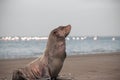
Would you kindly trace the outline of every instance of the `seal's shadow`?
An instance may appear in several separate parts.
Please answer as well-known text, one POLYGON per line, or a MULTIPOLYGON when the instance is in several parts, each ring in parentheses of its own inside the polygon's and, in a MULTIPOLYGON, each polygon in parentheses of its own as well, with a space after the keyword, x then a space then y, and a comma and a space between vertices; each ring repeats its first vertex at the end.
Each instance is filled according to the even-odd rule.
POLYGON ((67 79, 63 78, 65 79, 56 79, 59 80, 74 80, 72 79, 67 79))
POLYGON ((73 78, 67 77, 61 77, 63 78, 60 77, 56 79, 59 80, 75 80, 73 78))

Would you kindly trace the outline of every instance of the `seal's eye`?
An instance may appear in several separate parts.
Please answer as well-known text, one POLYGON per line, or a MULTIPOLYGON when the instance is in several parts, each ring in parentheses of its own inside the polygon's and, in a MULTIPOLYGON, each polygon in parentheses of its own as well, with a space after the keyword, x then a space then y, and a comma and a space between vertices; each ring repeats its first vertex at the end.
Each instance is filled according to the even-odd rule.
POLYGON ((56 34, 57 32, 57 30, 53 31, 53 34, 56 34))
POLYGON ((59 35, 58 30, 54 30, 53 33, 53 35, 58 36, 59 35))

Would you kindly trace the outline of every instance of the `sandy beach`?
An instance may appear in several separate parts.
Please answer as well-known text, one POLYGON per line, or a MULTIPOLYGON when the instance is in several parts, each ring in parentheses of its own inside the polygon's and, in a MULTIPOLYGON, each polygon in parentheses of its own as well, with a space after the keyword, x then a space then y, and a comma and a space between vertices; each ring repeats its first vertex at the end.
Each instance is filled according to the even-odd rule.
MULTIPOLYGON (((62 69, 59 75, 60 79, 61 80, 120 80, 120 53, 112 53, 108 54, 100 54, 84 55, 68 56, 67 57, 65 61, 62 69)), ((23 67, 30 62, 36 58, 30 58, 28 59, 6 59, 0 60, 0 80, 11 80, 12 73, 15 69, 23 67)))

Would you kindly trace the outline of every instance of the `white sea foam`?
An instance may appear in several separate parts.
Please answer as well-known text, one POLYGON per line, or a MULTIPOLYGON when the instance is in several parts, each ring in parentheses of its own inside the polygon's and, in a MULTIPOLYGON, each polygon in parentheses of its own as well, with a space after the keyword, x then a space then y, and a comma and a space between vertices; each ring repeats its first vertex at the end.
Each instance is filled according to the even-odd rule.
POLYGON ((113 36, 112 40, 114 41, 115 39, 113 36))
POLYGON ((0 38, 0 40, 10 41, 19 40, 25 41, 34 40, 47 40, 49 38, 47 37, 16 37, 18 36, 13 37, 9 36, 10 37, 4 37, 0 38))
POLYGON ((93 40, 97 40, 98 38, 96 35, 93 39, 93 40))

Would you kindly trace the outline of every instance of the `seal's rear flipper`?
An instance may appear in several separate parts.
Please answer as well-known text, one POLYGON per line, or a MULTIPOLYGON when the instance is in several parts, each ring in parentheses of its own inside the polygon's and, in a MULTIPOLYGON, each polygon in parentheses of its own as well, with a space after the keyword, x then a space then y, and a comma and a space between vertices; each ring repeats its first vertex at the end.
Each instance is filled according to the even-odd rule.
POLYGON ((15 70, 13 73, 12 80, 27 80, 24 76, 22 72, 18 70, 15 70))

